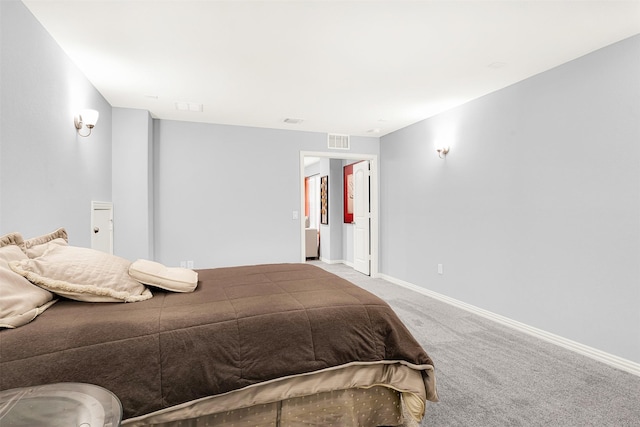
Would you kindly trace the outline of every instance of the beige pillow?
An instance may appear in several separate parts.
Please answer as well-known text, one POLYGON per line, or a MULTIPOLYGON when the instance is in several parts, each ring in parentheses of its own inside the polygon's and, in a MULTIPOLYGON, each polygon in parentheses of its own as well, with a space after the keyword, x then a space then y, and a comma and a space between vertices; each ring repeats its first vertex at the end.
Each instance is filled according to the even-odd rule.
POLYGON ((0 328, 16 328, 32 321, 38 315, 54 304, 57 300, 53 299, 53 294, 30 283, 23 277, 6 268, 0 267, 0 328))
POLYGON ((62 238, 56 238, 45 243, 41 244, 34 245, 28 248, 27 249, 25 245, 25 252, 28 258, 36 258, 41 256, 53 245, 64 246, 68 245, 67 241, 62 238))
POLYGON ((19 246, 15 245, 8 245, 4 246, 0 246, 0 268, 10 269, 8 263, 11 261, 18 261, 28 259, 27 255, 23 251, 19 246))
POLYGON ((57 301, 53 299, 53 295, 49 292, 34 285, 23 277, 5 268, 0 267, 0 328, 15 328, 24 325, 31 321, 57 301))
POLYGON ((24 248, 24 242, 22 237, 20 233, 16 232, 11 233, 7 234, 0 237, 0 248, 11 245, 14 245, 20 248, 24 248))
POLYGON ((29 259, 23 250, 24 242, 20 233, 15 232, 0 237, 0 328, 15 328, 28 323, 54 303, 53 294, 32 284, 22 276, 10 270, 8 262, 29 259))
POLYGON ((167 267, 160 263, 142 259, 133 262, 129 268, 129 275, 136 280, 144 284, 149 285, 176 292, 193 292, 197 286, 198 278, 198 274, 194 271, 190 269, 174 267, 167 267))
POLYGON ((135 302, 149 299, 153 296, 146 287, 128 275, 128 269, 131 263, 125 259, 95 250, 81 247, 52 245, 43 255, 37 258, 19 261, 13 261, 8 264, 12 270, 25 277, 33 283, 54 293, 71 299, 88 302, 135 302))
POLYGON ((0 237, 0 328, 15 328, 28 323, 54 303, 53 294, 32 284, 22 276, 9 269, 8 262, 26 260, 27 256, 20 247, 23 243, 22 238, 19 233, 11 233, 11 234, 0 237))
POLYGON ((67 245, 68 243, 68 238, 66 230, 63 228, 58 228, 58 229, 48 234, 28 239, 24 241, 24 250, 29 258, 35 258, 41 256, 50 246, 50 244, 67 245))

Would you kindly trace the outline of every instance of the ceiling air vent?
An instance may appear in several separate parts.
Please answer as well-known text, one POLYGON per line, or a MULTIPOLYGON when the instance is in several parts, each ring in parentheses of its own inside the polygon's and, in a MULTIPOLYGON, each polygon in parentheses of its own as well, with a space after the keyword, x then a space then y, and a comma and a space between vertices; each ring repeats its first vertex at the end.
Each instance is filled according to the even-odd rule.
POLYGON ((349 135, 335 134, 328 134, 328 149, 339 149, 350 150, 350 140, 349 135))
POLYGON ((190 102, 176 102, 174 103, 176 110, 181 111, 199 112, 203 112, 203 104, 196 103, 190 102))

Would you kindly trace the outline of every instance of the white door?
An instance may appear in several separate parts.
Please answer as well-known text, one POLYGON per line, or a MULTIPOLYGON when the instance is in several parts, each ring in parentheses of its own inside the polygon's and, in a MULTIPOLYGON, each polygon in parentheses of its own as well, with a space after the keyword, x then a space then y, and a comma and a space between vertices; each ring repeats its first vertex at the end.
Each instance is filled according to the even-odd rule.
POLYGON ((370 204, 369 181, 369 161, 363 161, 353 165, 354 195, 354 204, 353 208, 355 225, 354 230, 354 269, 366 275, 370 275, 370 204))
POLYGON ((91 225, 91 248, 111 254, 113 254, 113 207, 112 203, 106 202, 92 202, 91 225))

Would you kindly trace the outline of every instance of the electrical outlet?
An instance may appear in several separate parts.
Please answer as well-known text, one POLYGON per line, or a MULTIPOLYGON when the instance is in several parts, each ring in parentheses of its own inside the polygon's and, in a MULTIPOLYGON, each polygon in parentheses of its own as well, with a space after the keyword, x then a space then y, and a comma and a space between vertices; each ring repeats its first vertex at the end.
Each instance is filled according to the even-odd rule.
POLYGON ((186 261, 180 261, 180 267, 182 268, 186 268, 186 261))
POLYGON ((191 268, 190 269, 194 268, 194 261, 192 260, 190 260, 186 262, 187 266, 187 268, 191 268))
POLYGON ((443 264, 438 264, 437 266, 438 274, 443 275, 443 264))

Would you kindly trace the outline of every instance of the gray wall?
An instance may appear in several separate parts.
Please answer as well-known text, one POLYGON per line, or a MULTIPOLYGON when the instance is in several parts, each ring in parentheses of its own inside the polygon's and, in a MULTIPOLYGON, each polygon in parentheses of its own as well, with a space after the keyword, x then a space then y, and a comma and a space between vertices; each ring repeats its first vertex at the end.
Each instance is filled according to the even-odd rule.
POLYGON ((1 0, 0 6, 0 235, 17 230, 26 238, 50 232, 61 226, 66 227, 71 244, 90 247, 90 213, 92 200, 107 201, 111 200, 111 107, 86 78, 71 62, 61 49, 21 2, 13 0, 1 0), (74 115, 82 108, 93 108, 100 112, 99 120, 90 138, 78 137, 73 122, 74 115))
POLYGON ((113 141, 112 145, 113 175, 112 185, 114 209, 114 253, 131 261, 154 258, 153 241, 153 122, 148 111, 122 108, 113 108, 113 141))
MULTIPOLYGON (((154 120, 155 224, 155 255, 157 260, 168 265, 179 265, 180 261, 193 260, 196 268, 276 262, 299 262, 301 235, 300 189, 302 182, 300 175, 300 151, 327 151, 326 134, 234 126, 154 120), (292 220, 293 211, 299 211, 299 220, 292 220)), ((367 154, 379 154, 379 138, 352 137, 351 152, 367 154)))
POLYGON ((640 36, 636 36, 444 113, 381 138, 381 272, 507 317, 636 362, 640 362, 640 174, 640 36), (451 151, 445 161, 436 156, 434 142, 439 140, 451 145, 451 151), (437 263, 443 263, 444 275, 437 275, 437 263))

